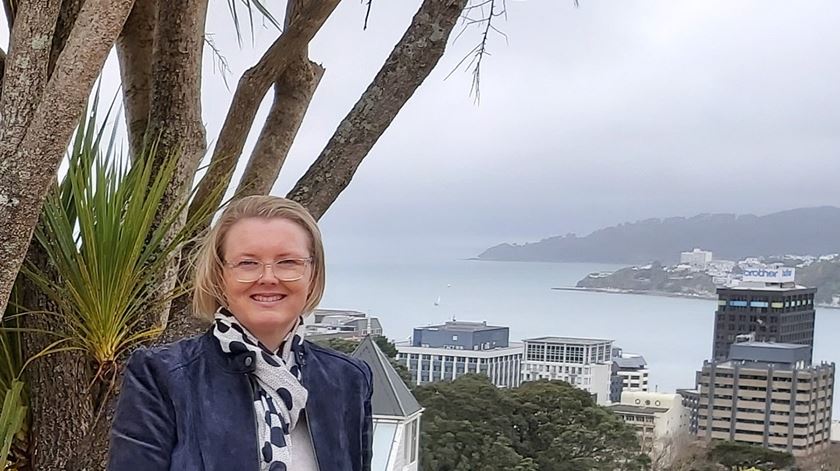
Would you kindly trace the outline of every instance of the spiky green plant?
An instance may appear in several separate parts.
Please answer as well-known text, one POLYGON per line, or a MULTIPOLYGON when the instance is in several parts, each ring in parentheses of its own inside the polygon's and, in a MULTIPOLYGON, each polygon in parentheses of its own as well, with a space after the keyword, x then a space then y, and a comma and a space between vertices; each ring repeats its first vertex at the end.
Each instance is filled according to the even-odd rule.
POLYGON ((6 470, 9 465, 10 450, 25 422, 27 408, 24 404, 22 395, 23 389, 23 382, 14 380, 4 395, 4 400, 0 414, 0 453, 0 469, 6 470))
POLYGON ((56 277, 33 266, 24 266, 24 273, 56 305, 62 332, 52 332, 59 338, 50 347, 50 351, 73 349, 83 350, 101 367, 115 361, 119 356, 139 343, 157 335, 161 327, 144 321, 153 312, 184 292, 185 284, 180 284, 170 292, 160 292, 161 282, 172 259, 186 242, 195 225, 190 222, 172 232, 173 225, 178 224, 187 202, 165 209, 164 193, 176 170, 177 156, 167 156, 162 166, 155 166, 156 146, 152 144, 130 161, 116 150, 114 132, 104 150, 102 144, 103 128, 95 129, 96 104, 88 125, 81 125, 70 153, 68 170, 62 182, 50 192, 43 208, 42 221, 35 233, 38 243, 44 248, 56 277))

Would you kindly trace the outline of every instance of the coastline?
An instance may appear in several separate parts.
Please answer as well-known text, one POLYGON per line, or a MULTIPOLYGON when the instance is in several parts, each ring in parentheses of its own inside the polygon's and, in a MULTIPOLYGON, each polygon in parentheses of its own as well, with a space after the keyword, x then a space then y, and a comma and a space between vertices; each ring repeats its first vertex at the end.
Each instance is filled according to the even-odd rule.
MULTIPOLYGON (((614 288, 591 288, 566 286, 564 287, 551 287, 552 290, 580 292, 592 292, 610 294, 627 294, 648 296, 667 297, 687 299, 706 300, 717 300, 717 295, 709 295, 689 294, 647 290, 622 289, 614 288)), ((815 307, 829 309, 840 309, 840 305, 816 304, 815 307)))

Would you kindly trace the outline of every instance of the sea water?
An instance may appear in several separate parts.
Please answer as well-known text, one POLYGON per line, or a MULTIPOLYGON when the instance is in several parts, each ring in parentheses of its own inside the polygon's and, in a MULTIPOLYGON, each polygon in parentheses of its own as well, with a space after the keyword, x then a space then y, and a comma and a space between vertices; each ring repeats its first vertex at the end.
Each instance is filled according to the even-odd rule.
MULTIPOLYGON (((327 288, 321 307, 359 310, 379 318, 386 336, 397 341, 410 339, 414 327, 443 323, 448 320, 481 321, 510 328, 510 341, 546 335, 612 339, 624 352, 642 354, 647 361, 650 372, 649 388, 662 392, 673 392, 678 388, 694 388, 695 373, 711 355, 715 301, 685 298, 552 290, 553 287, 572 286, 590 272, 614 270, 621 267, 612 265, 568 263, 495 262, 471 260, 444 255, 413 254, 410 250, 364 256, 353 254, 333 258, 327 268, 327 288)), ((840 361, 840 309, 817 309, 814 361, 840 361)), ((840 395, 835 393, 834 418, 840 417, 840 395)))

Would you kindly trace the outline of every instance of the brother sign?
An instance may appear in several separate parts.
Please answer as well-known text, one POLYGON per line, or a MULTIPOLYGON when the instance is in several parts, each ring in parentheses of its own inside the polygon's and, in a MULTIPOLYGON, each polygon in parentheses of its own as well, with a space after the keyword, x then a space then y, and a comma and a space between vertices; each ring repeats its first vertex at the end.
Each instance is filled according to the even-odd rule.
POLYGON ((781 268, 764 268, 748 269, 744 271, 743 277, 743 281, 748 282, 781 283, 794 282, 795 274, 795 268, 783 267, 781 268))

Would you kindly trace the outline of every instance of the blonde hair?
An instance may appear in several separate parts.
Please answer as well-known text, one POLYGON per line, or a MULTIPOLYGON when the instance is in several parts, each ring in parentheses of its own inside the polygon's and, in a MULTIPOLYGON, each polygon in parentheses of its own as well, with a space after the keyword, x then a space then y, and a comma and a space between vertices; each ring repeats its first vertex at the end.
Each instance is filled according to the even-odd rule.
POLYGON ((257 195, 242 198, 231 203, 222 213, 219 219, 205 237, 195 256, 193 307, 194 314, 199 317, 211 321, 218 308, 224 305, 223 256, 222 251, 226 236, 230 228, 237 222, 246 218, 272 219, 277 218, 285 219, 295 223, 305 230, 309 236, 312 272, 310 276, 311 287, 302 314, 307 315, 316 308, 323 296, 325 285, 325 266, 323 245, 320 231, 315 220, 305 208, 298 203, 284 198, 274 196, 257 195))

